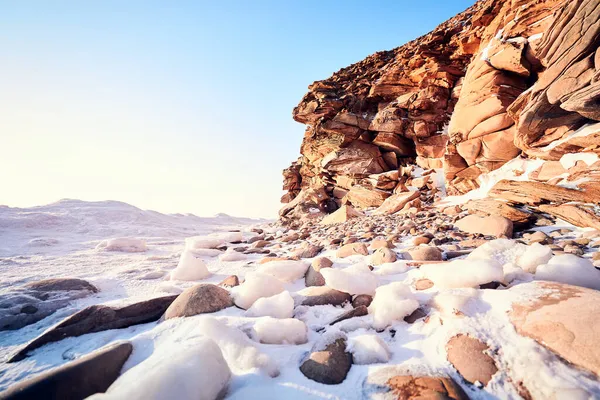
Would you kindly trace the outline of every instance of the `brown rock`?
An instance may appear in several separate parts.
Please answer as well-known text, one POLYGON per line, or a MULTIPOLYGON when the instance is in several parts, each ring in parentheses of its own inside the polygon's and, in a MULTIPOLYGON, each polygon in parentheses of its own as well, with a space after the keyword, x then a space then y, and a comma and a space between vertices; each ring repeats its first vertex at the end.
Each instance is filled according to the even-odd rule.
POLYGON ((352 204, 357 207, 362 208, 377 207, 381 206, 388 197, 390 197, 390 193, 388 192, 377 189, 370 189, 360 185, 354 185, 350 190, 346 196, 345 199, 352 204))
POLYGON ((378 249, 371 255, 370 260, 370 265, 378 265, 395 262, 397 259, 396 253, 388 248, 387 247, 383 247, 378 249))
POLYGON ((371 250, 376 250, 382 248, 388 248, 390 249, 394 247, 393 243, 389 240, 378 239, 374 240, 370 243, 369 248, 371 250))
POLYGON ((415 282, 415 289, 419 291, 426 290, 434 286, 434 284, 431 280, 427 279, 419 279, 419 280, 415 282))
POLYGON ((429 246, 422 245, 422 246, 417 247, 408 251, 411 260, 418 261, 442 261, 442 253, 437 247, 429 246))
POLYGON ((469 399, 460 386, 455 383, 451 378, 447 377, 417 376, 412 376, 407 375, 403 376, 394 376, 387 381, 387 385, 398 399, 407 400, 430 400, 438 399, 467 400, 469 399))
POLYGON ((511 220, 505 217, 497 216, 480 217, 475 215, 469 215, 456 222, 455 226, 462 231, 470 233, 475 233, 498 237, 498 238, 503 237, 512 238, 513 230, 513 224, 511 220))
POLYGON ((345 379, 352 365, 352 355, 346 351, 346 341, 343 339, 339 339, 328 345, 322 350, 313 351, 300 367, 300 370, 307 378, 320 383, 332 385, 342 383, 345 379))
POLYGON ((343 258, 355 255, 364 255, 364 256, 368 255, 368 251, 367 246, 363 243, 358 242, 354 243, 346 244, 336 251, 336 257, 343 258))
POLYGON ((97 293, 99 289, 84 280, 72 278, 54 278, 33 282, 25 285, 26 288, 42 292, 67 291, 87 291, 91 293, 97 293))
POLYGON ((319 223, 322 225, 329 225, 343 223, 353 218, 360 217, 364 215, 359 212, 349 205, 342 205, 338 210, 327 216, 319 223))
POLYGON ((342 321, 356 317, 364 316, 368 314, 368 310, 366 305, 361 305, 359 306, 354 308, 348 311, 343 313, 331 322, 328 324, 332 326, 342 321))
POLYGON ((226 278, 218 284, 219 286, 232 287, 239 286, 240 283, 237 275, 231 275, 226 278))
POLYGON ((305 284, 307 287, 314 286, 325 286, 325 280, 320 271, 323 268, 329 268, 334 264, 328 258, 320 257, 313 260, 310 267, 309 267, 305 276, 305 284))
POLYGON ((472 213, 505 217, 514 223, 525 224, 531 220, 531 214, 511 206, 507 203, 491 199, 482 199, 480 200, 471 200, 464 205, 464 208, 468 210, 472 213))
POLYGON ((564 204, 559 206, 547 205, 541 205, 538 207, 541 211, 562 219, 575 225, 581 227, 587 227, 596 229, 600 229, 600 217, 595 213, 593 208, 578 204, 564 204))
POLYGON ((352 306, 355 308, 362 306, 368 307, 371 303, 373 301, 373 297, 369 295, 363 294, 354 297, 352 301, 352 306))
POLYGON ((448 360, 467 381, 471 383, 480 382, 485 386, 492 378, 492 377, 498 370, 493 359, 483 352, 488 351, 488 346, 477 339, 466 335, 461 334, 451 338, 446 347, 448 360))
POLYGON ((187 289, 177 297, 165 312, 165 319, 192 316, 205 313, 211 313, 216 312, 234 305, 228 291, 215 285, 209 284, 199 284, 187 289))
POLYGON ((341 305, 352 300, 352 295, 323 286, 317 286, 315 287, 310 287, 302 291, 301 294, 304 298, 300 304, 306 306, 327 305, 332 305, 336 306, 341 305))
POLYGON ((398 193, 394 194, 386 199, 373 213, 376 215, 388 215, 393 214, 399 211, 409 202, 414 199, 418 198, 420 193, 417 191, 408 192, 398 193))
POLYGON ((302 247, 292 252, 292 257, 299 258, 311 258, 315 257, 323 250, 323 246, 319 246, 313 245, 309 243, 304 243, 306 244, 302 247))

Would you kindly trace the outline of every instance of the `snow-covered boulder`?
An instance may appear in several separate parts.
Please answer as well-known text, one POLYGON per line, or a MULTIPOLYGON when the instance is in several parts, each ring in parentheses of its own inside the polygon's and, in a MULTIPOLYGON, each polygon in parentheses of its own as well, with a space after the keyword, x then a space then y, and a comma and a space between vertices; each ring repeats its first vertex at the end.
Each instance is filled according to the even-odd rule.
POLYGON ((235 374, 244 374, 256 369, 260 370, 271 377, 275 377, 279 375, 279 369, 275 361, 266 354, 261 352, 252 340, 238 328, 229 326, 223 322, 211 316, 205 316, 198 319, 197 323, 194 324, 192 331, 194 335, 199 332, 215 341, 220 347, 228 365, 235 374))
POLYGON ((362 334, 364 335, 355 336, 350 338, 348 344, 348 349, 353 355, 353 362, 356 364, 367 364, 384 363, 390 361, 391 353, 386 343, 378 336, 374 334, 362 334))
POLYGON ((263 317, 267 316, 275 318, 292 318, 294 311, 294 300, 288 291, 285 291, 270 297, 265 297, 257 299, 247 311, 245 316, 254 317, 263 317))
POLYGON ((120 399, 137 400, 188 399, 213 400, 219 397, 225 390, 231 376, 231 372, 218 345, 213 340, 203 337, 186 344, 174 343, 170 346, 164 346, 155 351, 151 356, 119 377, 106 393, 94 395, 90 399, 101 400, 120 399))
POLYGON ((172 280, 193 281, 203 279, 211 275, 202 259, 194 254, 194 252, 185 249, 181 256, 179 262, 176 268, 171 272, 170 279, 172 280))
POLYGON ((223 262, 227 262, 242 261, 247 259, 246 255, 240 252, 236 251, 232 249, 228 249, 225 253, 219 255, 219 260, 223 262))
POLYGON ((275 277, 259 272, 247 273, 243 284, 232 289, 232 294, 234 298, 234 303, 239 307, 247 310, 252 306, 257 299, 265 297, 271 297, 284 291, 283 283, 275 277))
POLYGON ((112 239, 104 240, 97 245, 96 249, 100 250, 124 252, 144 252, 148 250, 145 240, 134 238, 114 238, 112 239))
POLYGON ((266 263, 260 266, 258 271, 272 276, 284 282, 293 282, 304 277, 309 266, 309 264, 301 261, 289 260, 283 260, 281 261, 274 261, 266 263))
POLYGON ((373 327, 378 330, 382 330, 396 321, 398 321, 409 315, 419 307, 419 303, 411 291, 409 286, 399 282, 395 282, 382 286, 377 289, 373 300, 369 307, 369 314, 373 316, 373 327))
POLYGON ((553 253, 551 248, 547 246, 542 245, 538 243, 533 243, 532 245, 528 246, 522 255, 518 257, 517 261, 517 265, 523 270, 530 273, 534 273, 539 265, 546 264, 553 257, 553 253))
POLYGON ((443 264, 433 264, 423 265, 420 269, 424 277, 434 282, 435 286, 440 289, 476 287, 480 285, 492 282, 502 282, 504 278, 504 273, 502 265, 491 259, 478 259, 474 260, 468 259, 458 260, 443 264))
POLYGON ((366 264, 358 263, 344 269, 330 268, 323 269, 320 271, 324 278, 327 286, 336 290, 354 295, 363 294, 373 295, 378 285, 378 278, 369 268, 366 264))
POLYGON ((268 317, 264 317, 255 323, 253 329, 258 342, 266 344, 292 344, 294 345, 307 343, 308 339, 308 329, 304 322, 293 318, 279 319, 268 317))
POLYGON ((579 257, 571 254, 563 254, 552 257, 548 263, 538 266, 535 275, 535 280, 541 280, 554 281, 593 289, 600 290, 600 271, 595 268, 591 261, 579 257))

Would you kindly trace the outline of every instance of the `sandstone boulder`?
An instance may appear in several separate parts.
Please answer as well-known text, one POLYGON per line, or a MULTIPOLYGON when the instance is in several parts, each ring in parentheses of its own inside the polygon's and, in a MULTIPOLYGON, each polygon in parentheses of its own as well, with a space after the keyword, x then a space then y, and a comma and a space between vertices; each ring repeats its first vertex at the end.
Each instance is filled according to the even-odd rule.
POLYGON ((571 363, 600 375, 600 349, 597 345, 597 334, 600 330, 600 321, 597 317, 600 311, 600 291, 553 282, 533 282, 526 284, 535 289, 542 289, 546 291, 533 301, 514 304, 509 314, 512 323, 519 334, 530 337, 571 363))
POLYGON ((374 212, 374 214, 379 215, 386 215, 393 214, 403 209, 406 204, 415 199, 418 198, 420 193, 417 191, 412 191, 410 192, 403 192, 394 194, 387 198, 374 212))
POLYGON ((500 216, 480 217, 476 215, 468 215, 455 223, 455 226, 459 229, 464 232, 481 234, 490 236, 512 238, 513 230, 513 224, 510 219, 500 216))
POLYGON ((369 254, 367 247, 364 243, 358 242, 347 244, 338 249, 336 253, 336 257, 343 258, 355 255, 361 255, 365 256, 369 254))
POLYGON ((363 214, 356 210, 350 205, 342 205, 339 209, 325 217, 320 223, 322 225, 329 225, 347 222, 350 219, 363 216, 363 214))
POLYGON ((395 252, 386 247, 383 247, 378 249, 371 255, 370 260, 370 265, 380 265, 386 263, 391 263, 397 261, 397 256, 395 252))
POLYGON ((303 298, 300 305, 306 306, 327 305, 332 305, 337 306, 352 301, 352 296, 349 294, 323 286, 315 286, 303 290, 299 293, 303 298))
POLYGON ((431 246, 422 245, 412 249, 407 252, 411 260, 418 261, 442 261, 442 253, 437 247, 431 246))
POLYGON ((192 316, 205 313, 211 313, 216 312, 234 305, 233 300, 230 296, 228 291, 215 285, 209 284, 199 284, 187 289, 178 296, 167 309, 165 313, 165 319, 192 316))

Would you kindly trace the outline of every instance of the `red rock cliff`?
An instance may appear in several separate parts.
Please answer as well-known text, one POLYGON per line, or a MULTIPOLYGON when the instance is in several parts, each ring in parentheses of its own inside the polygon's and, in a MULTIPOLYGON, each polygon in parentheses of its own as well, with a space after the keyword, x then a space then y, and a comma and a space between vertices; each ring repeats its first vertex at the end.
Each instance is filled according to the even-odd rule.
POLYGON ((313 83, 300 103, 293 111, 293 119, 307 125, 301 148, 301 157, 284 171, 284 206, 279 214, 285 218, 319 215, 336 209, 340 204, 349 202, 359 207, 377 206, 394 192, 401 191, 404 184, 398 167, 415 163, 422 168, 443 168, 448 192, 452 194, 463 193, 477 187, 477 177, 498 168, 521 153, 529 156, 556 160, 564 153, 598 149, 600 133, 580 138, 571 134, 583 125, 600 120, 600 51, 600 0, 481 0, 467 10, 442 24, 430 33, 393 50, 376 53, 357 63, 342 69, 327 79, 313 83))

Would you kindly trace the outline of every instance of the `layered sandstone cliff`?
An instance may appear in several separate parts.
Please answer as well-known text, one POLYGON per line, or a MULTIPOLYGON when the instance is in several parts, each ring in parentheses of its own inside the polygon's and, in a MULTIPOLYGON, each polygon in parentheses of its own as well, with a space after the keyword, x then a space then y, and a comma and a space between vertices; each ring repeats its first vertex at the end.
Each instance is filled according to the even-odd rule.
POLYGON ((443 169, 447 193, 452 194, 464 193, 478 186, 478 177, 496 169, 519 155, 557 161, 564 153, 586 151, 600 152, 600 130, 580 135, 577 130, 600 119, 600 4, 598 0, 481 0, 470 8, 442 24, 430 33, 393 50, 376 53, 357 63, 342 69, 327 79, 315 82, 293 112, 294 119, 306 125, 300 158, 284 171, 284 206, 280 212, 283 219, 330 213, 346 202, 360 208, 379 206, 393 194, 405 191, 407 183, 416 187, 403 167, 415 164, 425 169, 443 169))

